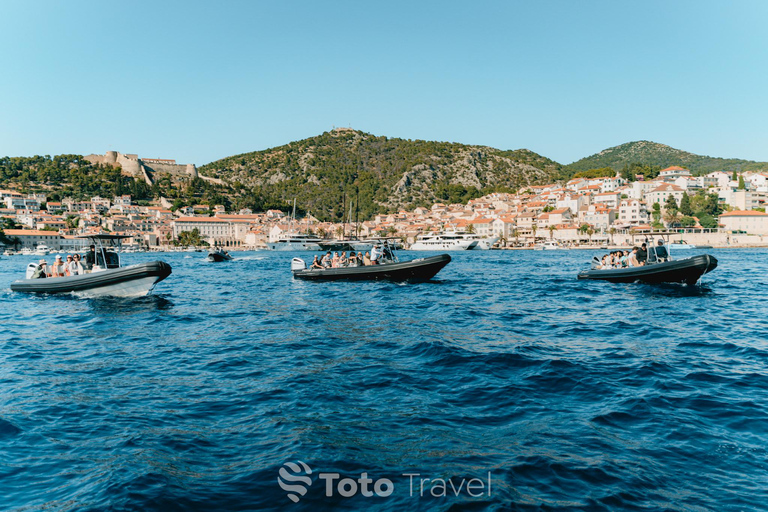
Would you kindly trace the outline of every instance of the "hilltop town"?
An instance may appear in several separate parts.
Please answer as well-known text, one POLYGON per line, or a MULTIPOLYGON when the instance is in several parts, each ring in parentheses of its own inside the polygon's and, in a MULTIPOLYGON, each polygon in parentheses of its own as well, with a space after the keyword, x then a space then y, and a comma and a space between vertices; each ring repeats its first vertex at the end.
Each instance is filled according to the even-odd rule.
POLYGON ((298 220, 279 210, 256 212, 246 209, 227 212, 224 206, 195 205, 171 208, 170 204, 151 206, 139 205, 128 195, 109 198, 96 197, 83 201, 66 198, 61 201, 48 201, 45 194, 24 194, 11 190, 0 190, 0 211, 5 229, 1 242, 13 249, 33 249, 42 243, 53 250, 80 250, 84 242, 78 236, 100 231, 131 236, 127 243, 138 248, 159 250, 181 245, 214 245, 237 249, 257 249, 289 232, 311 233, 324 238, 361 237, 398 237, 408 245, 420 234, 448 230, 473 232, 481 236, 499 236, 498 247, 530 247, 538 241, 551 240, 566 246, 620 244, 631 243, 634 236, 658 230, 673 230, 688 241, 721 245, 760 245, 768 241, 768 215, 764 212, 768 195, 768 174, 756 172, 730 173, 719 171, 695 177, 685 168, 674 166, 662 170, 653 180, 638 176, 631 183, 619 176, 572 179, 568 181, 523 187, 515 193, 492 193, 463 204, 436 203, 431 206, 378 215, 362 222, 322 222, 309 214, 298 220))

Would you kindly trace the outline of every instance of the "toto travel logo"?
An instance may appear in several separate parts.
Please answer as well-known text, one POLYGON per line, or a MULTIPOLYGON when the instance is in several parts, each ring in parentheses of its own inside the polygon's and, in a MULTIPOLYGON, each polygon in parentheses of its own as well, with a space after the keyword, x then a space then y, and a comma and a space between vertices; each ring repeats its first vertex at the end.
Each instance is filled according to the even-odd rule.
MULTIPOLYGON (((488 470, 486 482, 477 477, 456 479, 452 478, 422 478, 420 473, 402 473, 402 477, 408 479, 408 495, 412 497, 421 497, 430 496, 434 498, 463 496, 471 498, 491 497, 492 475, 488 470)), ((316 476, 324 482, 325 497, 341 496, 347 499, 359 494, 366 498, 375 497, 387 497, 393 494, 395 487, 392 480, 385 478, 374 479, 369 477, 367 472, 362 472, 358 478, 343 478, 339 473, 321 472, 316 476)), ((296 503, 305 495, 312 484, 312 469, 303 461, 296 461, 299 463, 287 462, 279 470, 278 482, 290 500, 296 503)))
POLYGON ((312 480, 308 475, 312 474, 311 468, 304 462, 298 460, 298 463, 286 462, 279 470, 278 482, 280 487, 286 492, 289 499, 296 503, 300 500, 300 496, 304 496, 307 492, 308 487, 312 484, 312 480))

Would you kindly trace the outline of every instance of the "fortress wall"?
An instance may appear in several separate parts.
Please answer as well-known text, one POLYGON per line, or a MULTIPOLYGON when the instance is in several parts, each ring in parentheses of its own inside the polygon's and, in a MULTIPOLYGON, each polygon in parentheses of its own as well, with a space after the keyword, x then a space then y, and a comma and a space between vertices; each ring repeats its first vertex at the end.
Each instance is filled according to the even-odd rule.
POLYGON ((87 161, 93 164, 100 164, 105 162, 105 156, 103 155, 89 154, 91 155, 85 155, 83 158, 87 161))
POLYGON ((143 162, 143 165, 155 173, 165 173, 173 175, 188 176, 190 175, 187 171, 187 165, 183 164, 175 164, 153 163, 149 163, 143 162))
POLYGON ((140 167, 139 161, 136 159, 127 158, 126 156, 118 153, 116 163, 120 165, 124 174, 128 174, 134 176, 141 176, 142 173, 140 167))

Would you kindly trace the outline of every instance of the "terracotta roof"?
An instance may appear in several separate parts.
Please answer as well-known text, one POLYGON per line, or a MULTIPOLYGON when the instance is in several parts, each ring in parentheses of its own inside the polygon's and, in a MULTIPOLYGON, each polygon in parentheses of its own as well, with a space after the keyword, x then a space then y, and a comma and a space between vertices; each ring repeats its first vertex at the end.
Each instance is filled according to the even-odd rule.
POLYGON ((727 217, 744 216, 763 217, 768 216, 768 213, 763 212, 754 210, 741 210, 739 211, 733 211, 725 212, 719 216, 722 217, 727 217))
POLYGON ((4 231, 7 236, 37 236, 52 235, 59 236, 59 233, 56 231, 36 230, 28 229, 6 229, 4 231))
POLYGON ((202 216, 198 217, 180 217, 174 220, 176 222, 227 222, 229 221, 214 217, 207 217, 202 216))

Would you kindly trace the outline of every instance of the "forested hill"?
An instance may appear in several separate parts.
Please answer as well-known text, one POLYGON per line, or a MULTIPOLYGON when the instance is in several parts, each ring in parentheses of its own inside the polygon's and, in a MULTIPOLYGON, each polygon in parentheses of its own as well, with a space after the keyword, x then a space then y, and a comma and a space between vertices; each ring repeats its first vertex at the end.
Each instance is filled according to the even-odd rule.
POLYGON ((435 202, 463 202, 488 192, 514 190, 522 186, 550 182, 560 177, 562 165, 527 150, 504 151, 488 147, 418 140, 408 140, 378 136, 350 129, 336 129, 317 136, 266 150, 238 155, 213 162, 199 168, 200 175, 219 178, 265 204, 290 204, 295 198, 298 205, 322 219, 340 219, 343 214, 342 208, 359 198, 360 218, 366 218, 383 211, 431 205, 435 202))
POLYGON ((695 175, 705 174, 710 172, 722 170, 729 172, 736 171, 747 171, 768 170, 768 163, 737 159, 727 159, 699 155, 677 149, 661 144, 649 141, 635 141, 612 147, 568 165, 566 167, 572 174, 592 169, 609 168, 619 171, 628 165, 639 164, 663 168, 671 166, 680 166, 688 169, 695 175))

